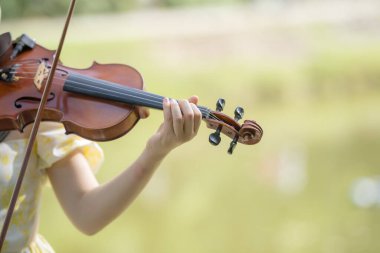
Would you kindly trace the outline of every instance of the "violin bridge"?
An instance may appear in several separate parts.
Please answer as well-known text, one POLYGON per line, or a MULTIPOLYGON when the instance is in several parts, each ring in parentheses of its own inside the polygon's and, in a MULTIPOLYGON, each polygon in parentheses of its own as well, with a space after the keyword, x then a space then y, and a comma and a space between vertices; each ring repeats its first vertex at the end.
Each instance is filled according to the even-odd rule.
POLYGON ((35 77, 34 78, 34 83, 38 90, 41 90, 42 88, 42 84, 45 78, 47 78, 49 71, 47 67, 45 62, 40 62, 42 63, 38 66, 35 77))

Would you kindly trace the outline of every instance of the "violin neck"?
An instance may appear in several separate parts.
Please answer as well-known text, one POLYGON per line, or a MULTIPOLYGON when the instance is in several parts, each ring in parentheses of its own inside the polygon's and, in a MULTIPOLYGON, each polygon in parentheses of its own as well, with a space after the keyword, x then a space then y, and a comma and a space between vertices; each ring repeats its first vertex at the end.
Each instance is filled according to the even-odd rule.
MULTIPOLYGON (((156 109, 163 110, 163 101, 164 97, 138 89, 99 79, 78 74, 70 74, 67 78, 64 83, 63 90, 68 92, 90 96, 104 99, 112 101, 120 102, 132 105, 141 106, 156 109)), ((203 118, 208 118, 210 115, 210 111, 207 107, 201 106, 196 106, 200 109, 203 118)))

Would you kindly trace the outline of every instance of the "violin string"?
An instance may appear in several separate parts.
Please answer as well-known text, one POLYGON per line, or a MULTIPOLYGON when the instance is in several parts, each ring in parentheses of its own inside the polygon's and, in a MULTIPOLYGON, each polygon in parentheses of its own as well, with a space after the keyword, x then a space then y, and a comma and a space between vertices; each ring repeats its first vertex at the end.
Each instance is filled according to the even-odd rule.
MULTIPOLYGON (((141 97, 130 94, 124 92, 120 92, 115 90, 111 90, 111 92, 118 94, 125 95, 131 97, 142 99, 152 103, 156 105, 162 105, 162 98, 159 98, 159 100, 155 100, 147 98, 141 98, 141 97)), ((197 106, 200 111, 207 117, 213 119, 218 120, 220 119, 213 115, 209 109, 202 106, 197 106)), ((110 89, 96 86, 97 89, 105 90, 109 93, 104 93, 100 91, 96 91, 97 93, 102 94, 109 94, 110 89)), ((83 85, 92 86, 85 83, 75 82, 77 81, 73 81, 71 82, 83 85)), ((140 93, 139 90, 136 90, 135 92, 136 94, 140 93)), ((82 89, 82 90, 87 91, 87 89, 83 88, 82 89)), ((76 89, 81 89, 80 87, 76 87, 76 89)), ((117 98, 117 95, 113 96, 117 98)))
MULTIPOLYGON (((114 85, 112 88, 114 93, 128 96, 145 100, 149 102, 152 102, 157 105, 162 105, 162 99, 163 97, 158 95, 152 94, 139 89, 122 87, 118 87, 114 85), (141 96, 151 97, 154 99, 144 98, 141 96), (126 89, 130 93, 125 93, 126 89), (134 95, 129 94, 133 92, 134 95), (140 95, 140 98, 139 96, 135 95, 140 95)), ((100 87, 94 80, 94 79, 84 76, 80 75, 76 75, 76 78, 77 77, 84 80, 95 82, 95 86, 87 83, 82 83, 75 81, 74 82, 78 84, 85 85, 91 87, 96 87, 97 89, 101 88, 103 90, 110 91, 109 87, 100 87)), ((209 117, 216 120, 220 119, 213 115, 209 109, 202 106, 198 106, 199 109, 202 109, 203 114, 205 114, 209 117)), ((99 81, 107 82, 109 81, 100 80, 99 81)), ((108 93, 103 93, 99 92, 102 94, 106 94, 108 93)), ((73 82, 72 80, 69 81, 73 82)))
MULTIPOLYGON (((131 89, 130 92, 140 95, 145 94, 143 95, 149 96, 147 97, 152 97, 155 99, 159 99, 159 101, 156 100, 143 98, 145 100, 149 102, 152 102, 157 105, 161 105, 162 98, 159 96, 147 93, 144 94, 144 93, 144 91, 137 90, 131 89)), ((217 119, 215 116, 210 113, 209 109, 200 107, 198 107, 201 111, 202 113, 207 115, 212 118, 217 119)), ((98 86, 90 85, 81 82, 73 81, 74 82, 83 85, 87 85, 87 86, 99 88, 98 86)), ((85 80, 88 79, 86 80, 94 81, 91 79, 86 77, 80 76, 76 76, 78 77, 85 80)), ((113 92, 119 94, 132 96, 129 94, 127 94, 123 92, 113 91, 113 92)), ((19 78, 24 79, 35 79, 33 78, 24 76, 18 76, 19 78)), ((54 78, 60 80, 66 80, 63 78, 54 78)), ((140 99, 142 98, 137 96, 133 96, 131 97, 140 98, 140 99)), ((34 72, 27 72, 30 74, 34 74, 34 72)))
MULTIPOLYGON (((137 96, 135 96, 121 92, 111 90, 113 91, 110 92, 115 93, 116 93, 116 95, 110 95, 109 92, 107 94, 107 95, 111 97, 118 98, 117 94, 126 95, 127 96, 141 99, 146 100, 149 102, 151 102, 156 105, 162 105, 162 102, 160 101, 149 99, 142 98, 137 96)), ((212 114, 207 108, 201 107, 198 106, 198 108, 202 113, 202 114, 206 116, 206 115, 210 118, 217 120, 220 120, 212 114)), ((81 90, 86 91, 89 90, 81 87, 80 87, 76 87, 77 90, 81 90)), ((98 90, 96 91, 92 91, 93 93, 104 94, 106 94, 98 90)), ((110 90, 103 88, 101 88, 100 89, 104 90, 102 89, 109 91, 110 90)), ((71 81, 74 83, 78 83, 80 82, 71 81)), ((99 87, 96 88, 99 89, 99 88, 99 87)))
MULTIPOLYGON (((162 105, 162 97, 152 94, 142 91, 141 91, 129 88, 129 92, 130 90, 136 94, 142 95, 142 94, 150 96, 156 99, 143 98, 138 96, 135 96, 127 93, 114 90, 111 90, 111 92, 118 94, 124 95, 141 99, 147 100, 147 101, 157 105, 162 105)), ((207 117, 219 121, 220 119, 213 114, 208 108, 201 106, 197 106, 201 113, 207 117)), ((79 82, 71 80, 72 83, 75 83, 92 87, 96 87, 98 89, 106 90, 109 92, 110 90, 106 88, 100 87, 95 85, 91 85, 87 83, 81 82, 79 82)), ((34 78, 20 77, 18 78, 27 79, 32 79, 34 78)), ((78 88, 86 91, 86 89, 80 87, 76 87, 78 90, 78 88)), ((61 78, 56 78, 55 79, 61 80, 65 80, 67 79, 61 78)), ((108 94, 106 93, 100 92, 98 91, 94 91, 101 94, 108 94)), ((84 79, 82 76, 76 76, 84 79)), ((91 80, 92 79, 88 78, 86 79, 91 80)), ((113 96, 117 98, 117 95, 113 96)), ((113 88, 118 88, 114 86, 113 88)), ((120 89, 123 91, 125 90, 120 89)))
MULTIPOLYGON (((118 98, 117 94, 126 95, 127 96, 142 99, 152 103, 156 105, 162 105, 162 99, 157 100, 146 98, 144 98, 130 94, 124 92, 120 92, 115 90, 111 90, 112 93, 116 94, 114 97, 118 98)), ((210 109, 208 109, 201 106, 197 108, 203 113, 201 114, 203 114, 216 120, 219 120, 214 115, 213 116, 209 110, 210 109)), ((108 91, 108 96, 110 90, 106 88, 100 87, 95 87, 98 89, 104 90, 108 91)), ((71 82, 75 83, 88 86, 88 84, 87 84, 74 81, 71 82)), ((85 91, 89 90, 81 87, 76 87, 76 89, 80 89, 85 91)), ((94 91, 100 94, 105 94, 104 92, 98 91, 94 91)))
MULTIPOLYGON (((126 91, 135 95, 139 95, 140 97, 136 96, 133 97, 138 98, 142 98, 141 96, 150 97, 154 99, 156 99, 155 100, 144 98, 143 99, 148 101, 157 103, 162 104, 162 96, 157 95, 137 89, 123 86, 119 87, 112 83, 104 80, 95 79, 88 77, 80 75, 75 75, 77 78, 88 81, 92 82, 96 85, 89 84, 87 83, 83 83, 75 81, 77 83, 83 85, 87 85, 85 86, 100 88, 99 83, 95 82, 97 81, 107 83, 107 82, 114 86, 101 88, 104 90, 109 91, 109 88, 115 89, 114 92, 119 94, 126 95, 131 95, 129 94, 124 92, 126 91)), ((205 108, 207 112, 211 111, 207 108, 205 108)), ((74 80, 69 80, 72 81, 74 80)))
MULTIPOLYGON (((141 95, 147 95, 148 97, 159 98, 159 100, 162 100, 162 97, 156 95, 150 94, 145 92, 145 94, 144 93, 144 91, 141 91, 137 89, 135 90, 132 89, 131 92, 137 94, 141 95)), ((94 82, 94 80, 88 77, 87 77, 80 75, 76 75, 76 77, 81 79, 83 80, 90 81, 94 82)), ((33 72, 25 72, 23 73, 30 74, 28 73, 35 74, 34 72, 33 72)), ((85 83, 76 82, 76 83, 85 85, 85 83)), ((63 78, 55 78, 58 79, 64 80, 63 78)), ((100 80, 99 81, 107 82, 108 81, 100 80)), ((30 63, 32 64, 36 64, 37 66, 37 63, 30 63)), ((96 86, 89 86, 92 87, 98 87, 96 86)), ((17 70, 16 72, 13 73, 17 73, 17 70)), ((95 84, 97 84, 96 81, 95 84)), ((155 101, 150 101, 153 102, 155 101)), ((22 65, 21 63, 20 65, 22 65)), ((57 74, 56 72, 55 74, 57 74)), ((137 96, 136 98, 138 98, 137 96)))
MULTIPOLYGON (((8 72, 12 74, 23 73, 26 71, 22 71, 20 72, 18 69, 20 68, 15 68, 17 69, 13 69, 10 71, 8 72)), ((31 69, 35 70, 37 68, 32 67, 34 68, 22 68, 25 69, 31 69)), ((35 71, 31 72, 30 73, 35 73, 35 71)), ((30 72, 26 72, 28 73, 30 72)))
MULTIPOLYGON (((217 120, 219 121, 220 119, 213 114, 209 109, 202 106, 197 106, 201 113, 207 118, 217 120)), ((153 103, 153 105, 162 105, 162 102, 160 101, 149 99, 143 99, 146 100, 148 102, 153 103)), ((141 99, 141 97, 135 96, 133 96, 133 95, 115 91, 110 91, 117 94, 125 95, 127 96, 141 99)), ((109 93, 105 93, 98 91, 94 91, 97 93, 101 94, 105 94, 109 95, 109 93)), ((87 89, 76 87, 76 89, 87 91, 87 89)), ((120 98, 116 95, 111 96, 111 97, 118 98, 120 98)), ((83 86, 83 83, 81 83, 73 81, 73 83, 82 84, 83 86)), ((31 78, 21 78, 24 79, 33 79, 31 78)), ((108 88, 107 91, 109 91, 108 88)))
MULTIPOLYGON (((206 117, 216 120, 218 120, 220 119, 213 115, 209 109, 202 106, 197 106, 198 108, 202 113, 206 117)), ((125 95, 127 96, 141 99, 141 97, 137 96, 134 96, 130 94, 127 94, 123 92, 114 91, 110 91, 117 94, 113 96, 114 98, 118 98, 117 95, 118 94, 125 95)), ((142 98, 148 102, 150 102, 154 104, 155 105, 162 105, 162 100, 160 99, 159 101, 157 100, 142 98)), ((85 83, 75 82, 77 81, 73 81, 71 82, 83 85, 87 85, 85 83)), ((102 94, 108 94, 109 96, 109 92, 107 93, 105 93, 100 91, 96 91, 97 93, 102 94)), ((109 91, 109 89, 101 88, 100 89, 109 91)), ((86 89, 82 88, 79 88, 80 89, 86 91, 88 90, 86 89)), ((23 79, 34 79, 32 78, 24 78, 20 77, 23 79)), ((77 86, 76 89, 78 89, 78 88, 77 86)), ((98 88, 99 90, 99 87, 95 87, 98 88)), ((62 79, 60 80, 65 80, 63 79, 62 79)))
POLYGON ((15 76, 15 78, 20 79, 35 80, 35 78, 31 76, 15 76))
POLYGON ((35 59, 26 59, 21 61, 19 61, 23 63, 18 63, 15 65, 24 65, 37 64, 41 63, 41 60, 35 59))
POLYGON ((152 98, 158 100, 158 102, 162 102, 163 97, 158 95, 153 94, 134 88, 122 86, 120 84, 120 86, 114 83, 103 80, 95 79, 88 77, 80 75, 76 75, 74 76, 78 78, 87 81, 87 83, 82 82, 82 85, 85 85, 90 87, 93 88, 93 87, 98 88, 103 87, 107 90, 110 88, 114 89, 114 91, 119 92, 122 94, 126 91, 130 93, 138 95, 152 98), (113 86, 107 86, 107 82, 108 83, 113 86))
MULTIPOLYGON (((160 96, 145 92, 137 89, 129 88, 129 92, 133 93, 141 96, 137 96, 123 92, 118 91, 116 90, 112 90, 113 93, 124 95, 136 98, 145 100, 152 103, 156 105, 162 105, 162 97, 160 96), (140 97, 143 95, 147 97, 152 97, 153 99, 146 98, 140 97)), ((213 115, 209 109, 201 106, 198 106, 198 108, 202 113, 206 115, 210 118, 217 120, 220 120, 214 115, 213 115)), ((92 88, 94 87, 98 89, 100 88, 100 89, 108 91, 108 92, 108 95, 110 90, 107 88, 102 88, 97 85, 90 85, 86 83, 82 82, 72 81, 71 79, 71 82, 79 84, 88 86, 92 88)), ((85 80, 94 82, 94 80, 90 78, 79 75, 76 76, 79 78, 85 80)), ((18 76, 19 78, 24 79, 34 79, 34 78, 22 76, 18 76)), ((66 78, 60 78, 56 77, 55 79, 60 80, 66 80, 66 78)), ((34 72, 33 72, 22 72, 20 73, 35 74, 34 72)), ((103 94, 107 94, 107 93, 99 92, 97 93, 103 94)), ((117 87, 111 87, 114 88, 119 88, 117 87)), ((14 72, 17 73, 17 71, 14 72)), ((32 64, 34 63, 29 63, 32 64)), ((105 80, 100 80, 103 81, 105 80)))
MULTIPOLYGON (((162 105, 162 99, 157 97, 154 99, 143 98, 129 94, 124 93, 126 92, 121 92, 115 90, 110 92, 116 93, 116 95, 112 96, 118 98, 117 94, 125 95, 127 96, 145 100, 152 103, 156 105, 162 105)), ((209 118, 217 120, 220 120, 212 114, 209 109, 202 106, 198 106, 198 109, 205 115, 209 118)), ((84 85, 92 87, 96 87, 98 89, 107 90, 108 92, 108 93, 104 93, 100 91, 98 91, 98 93, 103 94, 109 94, 109 93, 109 89, 97 86, 75 81, 71 81, 71 82, 76 83, 80 85, 84 85)), ((20 77, 18 78, 33 80, 33 78, 27 77, 20 77)), ((55 79, 61 80, 65 80, 67 79, 61 78, 56 78, 55 79)), ((139 93, 137 89, 134 93, 139 93)), ((83 88, 82 90, 86 91, 88 90, 83 88)), ((151 96, 157 96, 152 94, 151 94, 151 96)), ((142 94, 144 93, 140 93, 140 95, 142 94)), ((148 95, 149 97, 149 92, 148 95)))
MULTIPOLYGON (((141 98, 141 96, 137 96, 123 92, 120 92, 115 90, 111 90, 112 93, 117 94, 112 97, 118 98, 117 95, 123 95, 140 99, 146 100, 146 101, 154 104, 155 105, 162 105, 162 100, 153 99, 145 98, 141 98)), ((197 106, 198 108, 202 113, 203 114, 208 116, 208 118, 219 120, 216 116, 211 113, 209 109, 202 106, 197 106)), ((72 83, 76 83, 81 85, 92 86, 90 87, 95 87, 98 89, 104 90, 108 91, 108 93, 105 93, 100 91, 96 91, 97 93, 102 94, 109 94, 109 93, 110 90, 106 88, 90 85, 89 85, 85 83, 75 81, 71 81, 72 83)), ((27 77, 20 77, 18 78, 33 80, 33 78, 27 77)), ((78 88, 82 90, 87 91, 87 89, 76 87, 78 90, 78 88)), ((60 78, 55 78, 60 80, 64 80, 66 79, 60 78)), ((138 93, 138 90, 136 90, 135 93, 138 93)))
POLYGON ((10 69, 11 68, 17 67, 32 66, 37 66, 41 65, 41 62, 32 62, 28 63, 18 63, 11 65, 10 69))
MULTIPOLYGON (((148 97, 151 97, 155 99, 159 99, 161 101, 157 101, 150 99, 143 98, 143 99, 149 101, 147 102, 152 102, 158 104, 156 105, 161 105, 162 97, 144 92, 137 89, 130 89, 129 91, 132 93, 139 95, 144 95, 148 97)), ((90 81, 94 82, 94 80, 90 78, 80 75, 76 75, 76 77, 83 80, 90 81)), ((90 85, 83 83, 77 82, 75 81, 76 83, 93 87, 99 88, 98 86, 90 85)), ((22 72, 25 74, 36 74, 33 72, 22 72)), ((127 95, 123 92, 120 92, 116 91, 115 92, 120 94, 127 95)), ((37 65, 37 63, 28 63, 31 64, 37 65)), ((138 98, 140 98, 136 96, 134 96, 132 97, 138 98)), ((24 64, 19 64, 18 67, 22 65, 24 64)), ((63 81, 63 78, 55 78, 58 79, 62 79, 63 81)), ((17 71, 12 72, 15 73, 17 73, 17 71)), ((114 87, 112 88, 116 88, 118 87, 114 87)), ((24 65, 26 64, 25 62, 24 65)))
POLYGON ((36 74, 36 72, 29 72, 21 71, 23 72, 17 71, 9 71, 10 74, 20 74, 18 73, 25 74, 36 74))
MULTIPOLYGON (((157 105, 162 105, 162 97, 142 91, 141 91, 137 89, 132 89, 128 91, 139 95, 144 95, 149 97, 153 97, 155 99, 159 99, 160 101, 149 99, 144 98, 127 94, 123 92, 114 91, 112 92, 116 93, 133 97, 146 100, 146 101, 151 102, 157 105)), ((214 119, 219 120, 216 116, 214 116, 208 108, 205 108, 201 106, 197 106, 200 111, 205 114, 214 119)), ((17 64, 15 67, 17 69, 21 67, 21 66, 28 69, 35 68, 33 67, 24 67, 24 65, 33 65, 38 66, 40 65, 40 61, 36 62, 33 62, 17 64)), ((76 76, 80 78, 81 79, 89 81, 93 81, 93 79, 84 76, 78 75, 76 76)), ((19 73, 28 74, 35 74, 35 72, 24 72, 12 71, 9 73, 15 74, 19 73)), ((19 78, 24 79, 34 79, 34 78, 18 76, 19 78)), ((78 84, 84 85, 88 84, 84 83, 73 81, 74 82, 78 84)), ((55 79, 61 80, 65 80, 65 78, 60 78, 56 77, 55 79)), ((94 85, 92 86, 88 85, 88 86, 93 87, 99 88, 100 87, 94 85)), ((55 76, 60 74, 59 73, 55 73, 55 76)), ((105 90, 109 91, 109 88, 105 90)), ((103 93, 101 94, 105 94, 107 93, 103 93)), ((30 60, 33 61, 35 60, 30 60)))
MULTIPOLYGON (((16 78, 17 77, 27 77, 33 79, 34 79, 35 75, 35 72, 9 72, 10 74, 14 74, 16 78), (23 75, 21 75, 17 73, 21 73, 23 75)), ((63 78, 67 76, 64 76, 58 73, 56 73, 54 78, 58 80, 64 80, 67 78, 63 78)))
POLYGON ((39 66, 40 65, 35 64, 31 65, 33 64, 23 65, 25 64, 21 64, 17 65, 11 65, 13 66, 9 68, 11 69, 20 68, 20 67, 27 68, 35 68, 39 66))

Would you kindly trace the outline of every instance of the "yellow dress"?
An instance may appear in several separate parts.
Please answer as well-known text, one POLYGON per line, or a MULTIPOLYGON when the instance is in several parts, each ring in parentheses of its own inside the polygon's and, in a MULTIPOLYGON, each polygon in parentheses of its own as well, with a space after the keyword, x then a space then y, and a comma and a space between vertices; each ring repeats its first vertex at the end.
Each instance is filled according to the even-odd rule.
MULTIPOLYGON (((47 180, 46 170, 54 163, 63 158, 75 150, 79 150, 83 153, 94 172, 98 169, 103 160, 103 152, 97 144, 72 134, 66 135, 64 129, 59 124, 53 123, 42 123, 33 150, 31 157, 12 219, 3 248, 3 252, 21 253, 38 252, 55 252, 44 238, 37 233, 38 225, 38 214, 41 191, 47 180)), ((0 143, 0 228, 2 227, 13 189, 17 179, 25 152, 27 141, 26 139, 7 139, 0 143)))

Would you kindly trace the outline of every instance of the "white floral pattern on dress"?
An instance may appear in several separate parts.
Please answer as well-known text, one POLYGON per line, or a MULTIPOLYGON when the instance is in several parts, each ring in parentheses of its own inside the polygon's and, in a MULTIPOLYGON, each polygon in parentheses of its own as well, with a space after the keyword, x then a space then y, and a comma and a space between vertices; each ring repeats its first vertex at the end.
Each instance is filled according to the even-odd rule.
POLYGON ((17 152, 10 148, 7 144, 1 143, 0 144, 0 168, 1 166, 0 175, 0 182, 3 183, 8 183, 10 180, 13 174, 13 166, 14 160, 17 154, 17 152))
MULTIPOLYGON (((38 221, 38 216, 39 202, 42 188, 47 180, 46 170, 59 160, 63 158, 75 150, 79 150, 84 154, 92 170, 96 172, 100 166, 103 160, 103 153, 99 145, 94 142, 87 140, 72 134, 66 136, 64 128, 60 124, 43 122, 40 127, 24 180, 8 232, 3 248, 4 252, 11 252, 34 253, 39 252, 50 253, 54 251, 47 241, 40 235, 35 232, 38 221)), ((25 152, 27 140, 23 139, 17 139, 9 140, 5 139, 0 145, 0 228, 2 227, 13 189, 17 179, 25 152)))

